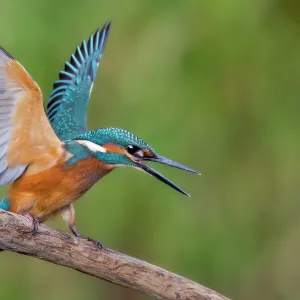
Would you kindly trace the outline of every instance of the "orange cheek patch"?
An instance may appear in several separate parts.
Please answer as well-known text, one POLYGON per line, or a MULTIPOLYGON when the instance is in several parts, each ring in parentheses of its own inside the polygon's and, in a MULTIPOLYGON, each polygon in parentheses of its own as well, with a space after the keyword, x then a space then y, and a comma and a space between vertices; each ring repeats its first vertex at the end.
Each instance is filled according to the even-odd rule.
POLYGON ((147 149, 142 151, 144 152, 144 155, 146 157, 153 157, 153 154, 147 149))
POLYGON ((127 152, 125 150, 114 144, 105 144, 101 147, 104 147, 108 153, 115 153, 126 154, 127 152))

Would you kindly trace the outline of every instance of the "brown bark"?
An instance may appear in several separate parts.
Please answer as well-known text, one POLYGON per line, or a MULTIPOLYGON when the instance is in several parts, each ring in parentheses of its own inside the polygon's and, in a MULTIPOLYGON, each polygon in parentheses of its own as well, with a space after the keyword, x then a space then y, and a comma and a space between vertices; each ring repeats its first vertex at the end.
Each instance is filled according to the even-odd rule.
MULTIPOLYGON (((188 279, 148 263, 115 251, 104 248, 100 250, 90 242, 85 240, 76 238, 66 233, 52 229, 44 225, 40 225, 38 233, 34 235, 30 233, 30 225, 27 219, 22 216, 0 210, 0 249, 16 252, 34 257, 60 265, 68 267, 119 285, 137 290, 145 294, 159 299, 168 300, 222 300, 229 299, 214 291, 188 279)), ((2 255, 6 255, 2 251, 2 255)))

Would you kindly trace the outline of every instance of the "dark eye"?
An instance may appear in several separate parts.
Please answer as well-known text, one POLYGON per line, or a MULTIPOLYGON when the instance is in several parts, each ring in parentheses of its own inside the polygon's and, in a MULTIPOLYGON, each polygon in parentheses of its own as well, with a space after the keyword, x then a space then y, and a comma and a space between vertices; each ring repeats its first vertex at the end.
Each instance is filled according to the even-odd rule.
POLYGON ((132 155, 139 157, 143 157, 144 155, 143 150, 138 147, 134 145, 128 145, 127 148, 128 153, 130 153, 132 155))

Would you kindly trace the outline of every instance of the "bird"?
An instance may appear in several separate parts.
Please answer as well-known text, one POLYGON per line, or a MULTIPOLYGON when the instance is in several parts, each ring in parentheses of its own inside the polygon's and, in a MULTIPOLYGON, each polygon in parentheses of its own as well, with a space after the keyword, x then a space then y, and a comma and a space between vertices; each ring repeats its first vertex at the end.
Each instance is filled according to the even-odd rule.
POLYGON ((147 162, 156 162, 197 174, 201 173, 158 154, 152 147, 140 138, 125 129, 114 127, 87 130, 87 112, 89 100, 96 77, 98 66, 106 45, 112 22, 108 22, 98 29, 79 45, 71 56, 70 60, 65 62, 64 69, 59 72, 59 79, 54 82, 52 91, 46 109, 43 102, 43 95, 38 85, 20 63, 2 47, 0 47, 0 185, 10 184, 7 194, 0 203, 0 208, 23 216, 30 221, 32 233, 37 233, 39 224, 54 216, 61 216, 76 237, 87 239, 102 249, 102 244, 94 239, 83 237, 76 228, 74 203, 98 181, 117 167, 125 166, 134 168, 145 172, 183 194, 189 196, 185 191, 161 174, 149 166, 147 162))

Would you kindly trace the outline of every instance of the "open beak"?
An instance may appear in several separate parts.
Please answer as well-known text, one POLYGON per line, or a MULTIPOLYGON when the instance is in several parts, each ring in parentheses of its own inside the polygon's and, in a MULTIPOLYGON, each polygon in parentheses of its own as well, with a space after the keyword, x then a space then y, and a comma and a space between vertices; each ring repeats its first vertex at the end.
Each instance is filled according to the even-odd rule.
MULTIPOLYGON (((190 197, 190 195, 179 187, 164 176, 147 165, 143 164, 139 164, 141 169, 173 188, 179 192, 185 195, 190 197)), ((176 162, 159 155, 154 156, 156 157, 145 157, 144 156, 143 161, 147 161, 156 162, 180 169, 197 174, 201 174, 200 173, 194 170, 176 162)))

